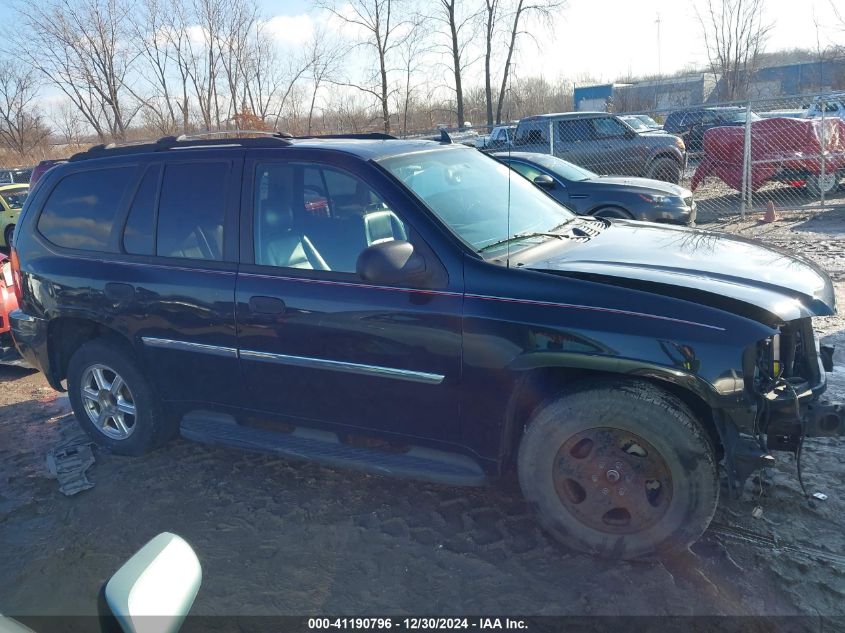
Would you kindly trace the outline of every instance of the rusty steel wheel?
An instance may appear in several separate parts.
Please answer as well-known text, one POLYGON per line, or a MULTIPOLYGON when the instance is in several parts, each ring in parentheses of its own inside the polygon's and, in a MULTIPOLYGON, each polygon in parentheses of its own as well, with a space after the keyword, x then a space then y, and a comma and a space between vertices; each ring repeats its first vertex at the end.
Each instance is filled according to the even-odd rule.
POLYGON ((553 469, 554 485, 561 502, 574 517, 591 528, 612 534, 632 534, 652 528, 665 514, 672 499, 672 478, 668 465, 658 450, 645 440, 635 434, 608 427, 601 427, 586 430, 575 434, 559 448, 553 469))
POLYGON ((520 443, 517 466, 520 486, 526 499, 538 510, 540 520, 549 533, 568 547, 604 557, 630 559, 656 556, 688 547, 705 530, 715 512, 719 490, 714 446, 707 431, 681 399, 645 381, 604 379, 577 385, 538 408, 529 422, 520 443))

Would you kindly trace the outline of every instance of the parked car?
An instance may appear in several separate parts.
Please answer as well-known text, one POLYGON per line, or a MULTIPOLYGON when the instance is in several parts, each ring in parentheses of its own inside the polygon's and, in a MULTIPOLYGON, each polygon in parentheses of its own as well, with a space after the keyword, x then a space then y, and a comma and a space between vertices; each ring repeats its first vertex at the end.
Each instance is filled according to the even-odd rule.
MULTIPOLYGON (((826 120, 814 119, 774 118, 757 121, 751 124, 750 135, 751 142, 750 155, 752 166, 749 185, 755 191, 768 181, 775 181, 805 187, 812 196, 828 195, 836 191, 845 172, 845 121, 834 118, 826 120), (822 148, 825 160, 821 162, 822 148)), ((695 171, 691 185, 694 191, 707 176, 715 176, 738 191, 742 191, 745 138, 745 129, 732 127, 707 130, 704 139, 704 157, 695 171)))
POLYGON ((59 164, 66 162, 66 159, 48 159, 40 162, 33 168, 29 183, 30 187, 33 187, 44 173, 49 169, 59 164))
POLYGON ((32 168, 8 168, 6 169, 0 169, 0 185, 7 184, 28 184, 32 172, 32 168))
POLYGON ((666 134, 638 133, 617 116, 605 113, 571 113, 542 115, 523 118, 518 124, 513 145, 516 151, 548 153, 600 174, 641 176, 674 183, 679 183, 686 161, 686 151, 683 141, 678 137, 666 134))
POLYGON ((173 139, 122 148, 93 148, 48 171, 27 201, 12 249, 13 279, 21 307, 10 316, 17 349, 59 390, 66 388, 78 421, 95 442, 119 454, 142 455, 180 432, 187 438, 455 485, 483 485, 515 468, 523 493, 552 535, 575 549, 610 557, 631 558, 684 549, 704 531, 715 511, 720 489, 719 460, 733 491, 754 471, 771 463, 770 450, 796 451, 803 436, 842 434, 840 405, 820 402, 829 365, 816 345, 811 318, 835 313, 832 281, 814 263, 750 241, 682 227, 577 216, 493 158, 459 144, 373 139, 173 139), (318 214, 308 209, 314 198, 328 201, 318 214))
POLYGON ((619 118, 627 124, 633 129, 639 133, 666 133, 659 124, 658 124, 650 117, 646 115, 619 115, 619 118))
POLYGON ((500 152, 493 155, 546 191, 555 199, 580 215, 590 215, 598 217, 634 219, 644 221, 690 224, 695 222, 696 208, 691 191, 677 185, 656 180, 631 177, 601 176, 556 157, 545 154, 521 152, 500 152))
POLYGON ((489 135, 485 136, 479 138, 476 145, 480 150, 491 151, 512 145, 516 125, 503 125, 494 127, 489 135))
MULTIPOLYGON (((741 127, 745 125, 746 117, 746 109, 742 107, 699 107, 672 112, 667 118, 663 128, 667 132, 678 135, 683 138, 687 148, 691 151, 702 151, 703 138, 706 131, 715 127, 736 126, 741 127)), ((752 112, 751 121, 760 120, 759 116, 752 112)))
POLYGON ((0 186, 0 246, 7 247, 11 244, 12 237, 17 220, 28 194, 29 188, 29 184, 17 184, 11 185, 0 186))
POLYGON ((17 298, 13 288, 13 283, 11 266, 6 256, 0 253, 0 364, 19 364, 23 363, 15 347, 11 334, 10 313, 18 308, 17 298))
POLYGON ((839 93, 817 97, 810 104, 806 112, 807 118, 836 118, 845 120, 845 93, 839 93))

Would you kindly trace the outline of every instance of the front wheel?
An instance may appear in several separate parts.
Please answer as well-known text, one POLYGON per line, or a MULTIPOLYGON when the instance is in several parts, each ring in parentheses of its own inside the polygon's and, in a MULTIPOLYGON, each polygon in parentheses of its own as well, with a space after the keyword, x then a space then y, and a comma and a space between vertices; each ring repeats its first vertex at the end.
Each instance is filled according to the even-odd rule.
POLYGON ((619 207, 612 206, 602 208, 596 211, 591 214, 595 217, 625 219, 633 219, 633 216, 627 211, 619 207))
POLYGON ((718 474, 713 446, 705 430, 681 400, 643 381, 605 383, 575 390, 550 401, 536 412, 524 433, 518 455, 518 475, 524 497, 538 509, 541 522, 554 537, 565 545, 584 552, 610 558, 634 559, 685 549, 697 539, 709 525, 716 508, 719 492, 718 474))
POLYGON ((96 339, 83 344, 71 357, 68 368, 68 392, 72 407, 78 422, 95 443, 121 455, 141 455, 153 449, 174 434, 174 424, 164 413, 147 378, 143 375, 131 353, 120 344, 109 339, 96 339))
POLYGON ((5 245, 9 248, 11 248, 13 238, 14 234, 15 225, 13 224, 7 226, 4 231, 4 237, 5 245))
POLYGON ((675 184, 680 183, 681 177, 681 166, 675 159, 666 157, 656 158, 649 166, 646 175, 649 178, 675 184))

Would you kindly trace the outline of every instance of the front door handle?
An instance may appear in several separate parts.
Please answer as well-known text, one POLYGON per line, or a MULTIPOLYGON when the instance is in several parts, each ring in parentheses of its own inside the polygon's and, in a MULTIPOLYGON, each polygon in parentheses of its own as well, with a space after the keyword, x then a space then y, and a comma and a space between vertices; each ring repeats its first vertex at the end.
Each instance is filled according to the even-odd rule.
POLYGON ((275 297, 259 296, 254 296, 249 299, 249 304, 251 312, 264 315, 278 315, 283 314, 286 308, 284 301, 275 297))

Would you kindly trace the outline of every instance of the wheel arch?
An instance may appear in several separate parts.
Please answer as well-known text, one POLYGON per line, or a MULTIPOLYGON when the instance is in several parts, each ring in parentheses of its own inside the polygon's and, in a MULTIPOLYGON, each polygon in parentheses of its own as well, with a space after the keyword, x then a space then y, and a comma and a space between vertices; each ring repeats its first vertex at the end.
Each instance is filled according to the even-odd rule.
POLYGON ((65 391, 60 382, 67 377, 68 367, 71 357, 83 344, 96 339, 108 339, 118 345, 133 356, 137 358, 130 340, 127 336, 115 328, 92 319, 78 316, 61 316, 50 319, 48 326, 48 337, 50 353, 50 374, 48 380, 55 389, 65 391))
POLYGON ((507 403, 500 441, 500 466, 502 473, 514 468, 520 440, 525 429, 525 423, 542 404, 565 386, 585 381, 612 380, 638 380, 645 381, 674 395, 684 402, 706 431, 714 446, 717 460, 722 458, 723 444, 713 416, 713 408, 709 402, 708 390, 701 380, 693 376, 654 366, 646 365, 622 371, 607 367, 597 368, 558 364, 525 369, 519 372, 507 403))

